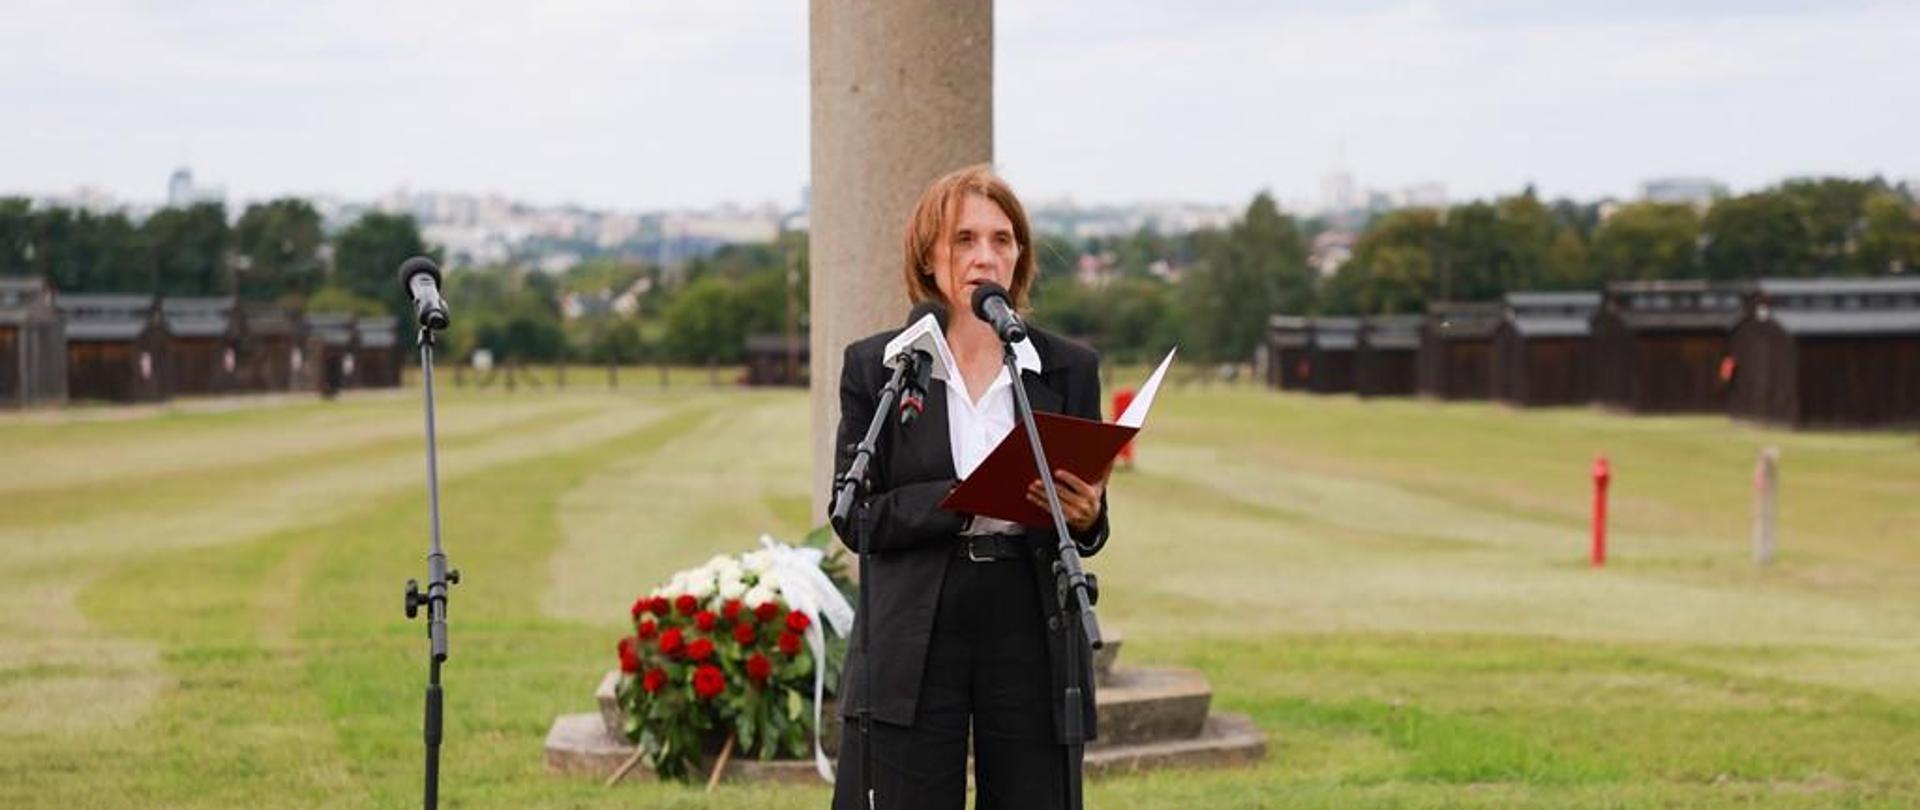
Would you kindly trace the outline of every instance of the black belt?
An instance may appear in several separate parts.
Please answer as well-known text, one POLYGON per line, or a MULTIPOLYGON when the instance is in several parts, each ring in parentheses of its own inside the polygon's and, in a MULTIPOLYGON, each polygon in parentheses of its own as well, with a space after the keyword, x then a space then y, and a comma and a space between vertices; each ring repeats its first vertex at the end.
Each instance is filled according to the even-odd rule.
POLYGON ((991 562, 1021 559, 1028 553, 1029 543, 1025 535, 964 535, 958 538, 954 548, 954 556, 974 562, 991 562))

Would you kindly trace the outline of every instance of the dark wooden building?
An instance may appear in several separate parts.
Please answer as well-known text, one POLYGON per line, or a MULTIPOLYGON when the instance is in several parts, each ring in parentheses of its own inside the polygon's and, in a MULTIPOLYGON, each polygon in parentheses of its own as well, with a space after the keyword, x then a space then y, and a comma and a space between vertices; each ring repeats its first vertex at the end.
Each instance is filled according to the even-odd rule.
POLYGON ((1582 404, 1590 401, 1593 371, 1590 363, 1591 323, 1602 297, 1594 292, 1522 292, 1506 294, 1507 313, 1494 336, 1492 391, 1495 400, 1524 407, 1582 404))
POLYGON ((1355 389, 1356 360, 1360 322, 1359 318, 1319 316, 1311 319, 1308 334, 1310 367, 1307 388, 1314 393, 1352 393, 1355 389))
POLYGON ((60 295, 55 301, 65 320, 68 399, 122 402, 149 402, 166 400, 170 395, 169 338, 157 298, 146 295, 60 295))
POLYGON ((1311 373, 1310 319, 1298 316, 1275 315, 1270 318, 1267 338, 1268 358, 1268 386, 1286 390, 1307 390, 1311 373))
POLYGON ((391 316, 362 317, 357 320, 358 341, 353 350, 355 382, 358 387, 381 388, 398 388, 401 384, 401 358, 396 319, 391 316))
POLYGON ((1920 424, 1920 278, 1762 280, 1753 285, 1746 316, 1733 328, 1729 413, 1735 417, 1788 426, 1861 427, 1920 424))
POLYGON ((1362 319, 1358 336, 1358 345, 1355 361, 1355 391, 1362 397, 1389 396, 1412 396, 1416 390, 1416 371, 1422 319, 1418 314, 1392 316, 1373 316, 1362 319))
POLYGON ((173 395, 195 395, 229 393, 240 390, 239 353, 243 344, 243 326, 236 299, 229 297, 173 297, 160 300, 169 338, 167 349, 173 395))
POLYGON ((1502 322, 1504 307, 1500 302, 1469 302, 1443 301, 1430 303, 1422 326, 1417 364, 1419 393, 1424 396, 1446 399, 1487 399, 1491 394, 1493 334, 1502 322))
POLYGON ((0 278, 0 408, 15 408, 64 402, 67 391, 66 353, 64 319, 54 303, 54 292, 43 280, 36 278, 0 278))
POLYGON ((1743 313, 1743 295, 1739 289, 1699 280, 1618 282, 1608 286, 1602 309, 1593 317, 1590 349, 1593 371, 1593 401, 1605 407, 1636 413, 1719 412, 1727 407, 1728 384, 1722 378, 1722 367, 1729 357, 1731 331, 1743 313))
POLYGON ((311 378, 317 391, 329 396, 343 389, 357 386, 357 362, 354 354, 358 344, 357 316, 344 313, 309 313, 306 317, 306 362, 311 365, 311 378))
POLYGON ((809 378, 809 349, 806 335, 796 335, 791 344, 782 334, 760 334, 748 336, 745 350, 747 367, 746 384, 754 386, 807 386, 809 378))
POLYGON ((238 384, 243 390, 256 392, 273 391, 308 390, 315 386, 308 369, 305 325, 298 313, 274 304, 246 303, 240 308, 246 336, 239 350, 238 384))

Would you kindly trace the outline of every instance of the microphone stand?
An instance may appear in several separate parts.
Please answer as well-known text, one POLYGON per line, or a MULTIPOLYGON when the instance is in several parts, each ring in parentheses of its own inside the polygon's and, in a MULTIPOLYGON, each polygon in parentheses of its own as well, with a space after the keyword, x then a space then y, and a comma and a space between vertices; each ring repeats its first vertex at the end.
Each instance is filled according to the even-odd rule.
POLYGON ((438 796, 439 756, 443 730, 443 693, 441 683, 441 665, 449 657, 446 621, 450 586, 460 582, 459 572, 449 568, 441 540, 441 526, 438 493, 433 367, 433 331, 423 326, 418 336, 424 387, 426 454, 430 520, 430 551, 427 557, 428 583, 426 593, 422 593, 416 580, 409 579, 406 584, 405 613, 409 619, 416 618, 421 607, 427 607, 428 636, 430 644, 429 679, 425 695, 424 737, 425 747, 424 803, 425 810, 436 810, 438 796))
MULTIPOLYGON (((830 516, 831 524, 844 533, 857 497, 872 490, 870 467, 883 428, 889 422, 901 393, 923 364, 932 362, 924 353, 909 349, 902 352, 889 380, 881 389, 878 404, 862 440, 855 447, 854 457, 845 473, 838 479, 830 516)), ((858 616, 863 624, 859 647, 862 660, 863 699, 857 709, 862 757, 860 795, 864 797, 869 810, 878 807, 873 785, 873 757, 871 739, 873 692, 873 672, 870 642, 872 629, 869 608, 869 569, 868 506, 865 501, 858 501, 859 516, 853 530, 858 556, 858 616)))
POLYGON ((1053 566, 1059 611, 1066 624, 1063 724, 1067 809, 1083 809, 1083 777, 1086 737, 1083 698, 1085 691, 1080 647, 1073 638, 1075 629, 1083 632, 1091 650, 1101 649, 1103 642, 1093 605, 1097 598, 1097 586, 1092 577, 1084 572, 1080 555, 1066 524, 1053 477, 1021 378, 1012 342, 1003 340, 1003 362, 1011 381, 1017 410, 1033 451, 1036 467, 1045 492, 1058 541, 1058 557, 1053 566))

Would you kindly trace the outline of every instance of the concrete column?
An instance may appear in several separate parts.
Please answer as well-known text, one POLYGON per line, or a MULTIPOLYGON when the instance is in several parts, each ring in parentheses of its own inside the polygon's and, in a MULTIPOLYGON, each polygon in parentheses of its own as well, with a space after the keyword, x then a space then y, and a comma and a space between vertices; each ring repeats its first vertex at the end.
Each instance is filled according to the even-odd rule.
POLYGON ((909 309, 900 272, 904 226, 913 203, 928 182, 951 169, 992 160, 993 0, 810 0, 811 121, 810 294, 810 348, 813 514, 816 523, 825 520, 838 414, 838 386, 845 344, 901 323, 909 309))

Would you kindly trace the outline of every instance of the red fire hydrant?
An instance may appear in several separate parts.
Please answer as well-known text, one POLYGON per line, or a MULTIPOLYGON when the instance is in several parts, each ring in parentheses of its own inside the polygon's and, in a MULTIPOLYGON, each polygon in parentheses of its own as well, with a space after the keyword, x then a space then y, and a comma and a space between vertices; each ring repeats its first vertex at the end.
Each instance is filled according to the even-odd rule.
POLYGON ((1607 492, 1610 480, 1610 465, 1604 454, 1595 457, 1591 470, 1594 485, 1592 531, 1591 564, 1596 568, 1604 566, 1606 554, 1606 526, 1607 492))

